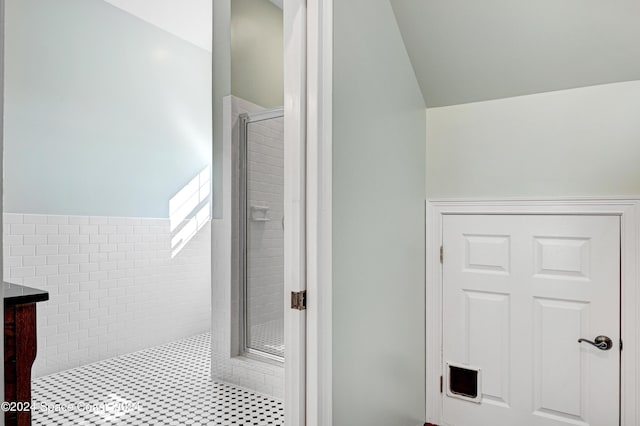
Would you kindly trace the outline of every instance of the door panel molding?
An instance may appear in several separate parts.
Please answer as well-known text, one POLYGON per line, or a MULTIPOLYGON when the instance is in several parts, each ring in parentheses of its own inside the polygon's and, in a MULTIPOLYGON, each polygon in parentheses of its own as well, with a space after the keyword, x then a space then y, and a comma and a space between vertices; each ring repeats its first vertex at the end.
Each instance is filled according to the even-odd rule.
MULTIPOLYGON (((456 199, 448 200, 426 200, 426 225, 427 237, 426 260, 426 397, 426 421, 435 424, 442 424, 442 394, 440 390, 440 378, 442 362, 442 272, 440 260, 440 248, 442 241, 442 222, 445 215, 484 214, 591 215, 612 215, 621 217, 621 335, 624 346, 621 356, 621 426, 633 426, 639 423, 640 419, 636 403, 640 394, 640 328, 637 324, 640 317, 640 292, 638 288, 640 284, 640 197, 619 198, 615 197, 593 198, 503 199, 469 200, 456 199)), ((446 248, 444 254, 446 260, 446 248)))

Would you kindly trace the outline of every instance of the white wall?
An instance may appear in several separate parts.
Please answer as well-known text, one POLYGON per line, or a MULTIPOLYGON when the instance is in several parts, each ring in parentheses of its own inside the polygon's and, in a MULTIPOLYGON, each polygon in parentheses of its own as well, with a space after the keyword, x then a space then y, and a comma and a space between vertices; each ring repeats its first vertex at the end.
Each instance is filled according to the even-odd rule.
POLYGON ((4 279, 10 282, 35 287, 49 292, 50 300, 37 304, 37 327, 38 353, 33 369, 34 376, 52 373, 164 343, 210 330, 210 229, 207 223, 173 258, 171 247, 172 234, 169 219, 100 217, 91 216, 39 215, 4 213, 4 279))
POLYGON ((438 108, 427 109, 427 178, 426 182, 428 198, 450 197, 560 196, 639 195, 640 188, 640 81, 625 82, 438 108))
POLYGON ((333 138, 333 404, 333 424, 337 426, 414 426, 425 421, 425 324, 424 289, 425 256, 424 247, 425 105, 388 0, 342 0, 334 2, 333 138))

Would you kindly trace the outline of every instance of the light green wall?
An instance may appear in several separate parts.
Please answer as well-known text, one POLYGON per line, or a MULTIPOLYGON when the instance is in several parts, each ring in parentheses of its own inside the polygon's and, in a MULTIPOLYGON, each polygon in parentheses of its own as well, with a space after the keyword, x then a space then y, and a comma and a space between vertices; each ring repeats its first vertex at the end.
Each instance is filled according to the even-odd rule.
POLYGON ((213 5, 213 45, 213 119, 214 123, 213 138, 213 218, 219 218, 222 213, 222 189, 224 184, 222 176, 222 141, 223 97, 232 94, 266 108, 279 106, 283 106, 284 87, 283 24, 282 10, 267 0, 214 0, 213 5))
POLYGON ((5 159, 5 211, 22 213, 167 217, 169 199, 174 195, 211 161, 211 53, 195 46, 133 16, 101 0, 13 0, 6 2, 5 53, 5 114, 4 137, 5 159))
POLYGON ((284 88, 283 73, 284 60, 283 53, 283 11, 268 0, 231 0, 231 94, 267 108, 283 105, 284 88))
POLYGON ((439 108, 427 109, 427 198, 530 196, 579 196, 640 195, 640 80, 622 83, 611 84, 439 108))
POLYGON ((415 426, 425 421, 425 317, 424 288, 425 258, 424 248, 425 106, 388 0, 341 0, 334 3, 333 143, 333 426, 415 426))

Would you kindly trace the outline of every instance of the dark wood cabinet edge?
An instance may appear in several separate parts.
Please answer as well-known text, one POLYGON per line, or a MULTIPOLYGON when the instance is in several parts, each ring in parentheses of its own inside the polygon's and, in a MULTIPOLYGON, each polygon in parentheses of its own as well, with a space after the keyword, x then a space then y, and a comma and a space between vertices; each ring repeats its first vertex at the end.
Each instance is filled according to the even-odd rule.
MULTIPOLYGON (((5 393, 5 400, 9 402, 31 402, 31 368, 36 356, 37 349, 36 316, 36 303, 32 303, 5 306, 4 317, 5 321, 4 334, 4 363, 5 381, 4 385, 5 393)), ((27 411, 14 412, 6 411, 4 414, 6 426, 31 426, 31 413, 27 411)))

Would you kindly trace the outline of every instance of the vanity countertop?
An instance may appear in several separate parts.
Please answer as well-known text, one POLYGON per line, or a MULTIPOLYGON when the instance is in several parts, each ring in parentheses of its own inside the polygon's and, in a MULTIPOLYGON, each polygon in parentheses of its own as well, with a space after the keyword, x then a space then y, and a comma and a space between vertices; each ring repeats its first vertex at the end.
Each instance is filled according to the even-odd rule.
POLYGON ((4 282, 4 305, 9 306, 30 303, 40 302, 49 300, 49 295, 47 291, 21 285, 4 282))

